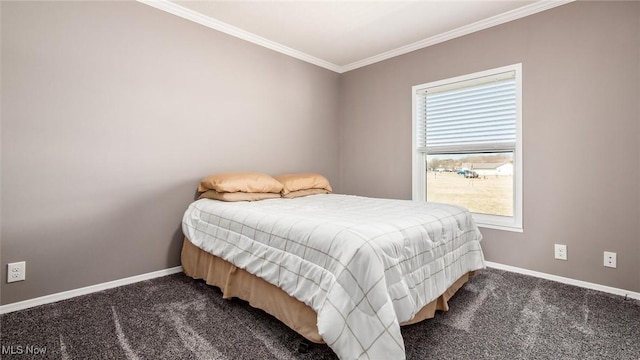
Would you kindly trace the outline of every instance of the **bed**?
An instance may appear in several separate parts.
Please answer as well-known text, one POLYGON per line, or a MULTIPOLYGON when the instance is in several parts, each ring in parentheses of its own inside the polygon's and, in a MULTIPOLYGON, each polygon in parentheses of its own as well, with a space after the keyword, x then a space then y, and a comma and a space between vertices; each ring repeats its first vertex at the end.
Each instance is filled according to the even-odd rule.
POLYGON ((229 202, 207 199, 197 200, 190 205, 183 217, 184 242, 182 256, 183 269, 187 275, 221 288, 225 297, 238 297, 271 314, 310 341, 327 343, 341 359, 404 359, 405 355, 400 326, 432 317, 436 310, 448 310, 447 301, 466 281, 469 274, 485 266, 480 243, 482 237, 469 212, 461 207, 445 204, 371 198, 336 194, 317 194, 292 199, 273 198, 250 202, 229 202))

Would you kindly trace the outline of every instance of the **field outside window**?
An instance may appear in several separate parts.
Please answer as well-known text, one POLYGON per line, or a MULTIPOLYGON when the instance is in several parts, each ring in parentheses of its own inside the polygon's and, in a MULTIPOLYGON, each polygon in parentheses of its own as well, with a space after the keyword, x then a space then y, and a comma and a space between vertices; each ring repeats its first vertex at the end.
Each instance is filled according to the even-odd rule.
POLYGON ((427 201, 456 204, 463 206, 475 213, 510 217, 514 215, 514 203, 513 152, 508 153, 486 154, 448 154, 428 155, 426 167, 426 195, 427 201))

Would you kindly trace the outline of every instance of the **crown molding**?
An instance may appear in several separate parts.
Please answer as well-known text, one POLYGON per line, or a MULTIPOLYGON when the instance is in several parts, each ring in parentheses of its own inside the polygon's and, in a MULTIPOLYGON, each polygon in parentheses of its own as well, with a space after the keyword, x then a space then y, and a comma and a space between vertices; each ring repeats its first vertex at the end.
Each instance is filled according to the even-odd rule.
POLYGON ((340 66, 307 54, 270 40, 223 22, 217 20, 179 5, 167 0, 136 0, 139 2, 194 22, 235 37, 278 52, 321 67, 336 72, 340 73, 340 66))
POLYGON ((516 9, 467 25, 380 54, 342 66, 334 64, 259 36, 176 4, 167 0, 136 0, 139 2, 227 34, 298 59, 338 73, 343 73, 411 52, 479 31, 515 20, 566 4, 576 0, 541 0, 526 6, 516 9))
POLYGON ((526 6, 516 9, 467 25, 454 29, 444 33, 421 40, 405 46, 339 67, 341 73, 353 70, 385 60, 411 52, 434 45, 456 38, 499 25, 531 15, 575 1, 576 0, 542 0, 526 6))

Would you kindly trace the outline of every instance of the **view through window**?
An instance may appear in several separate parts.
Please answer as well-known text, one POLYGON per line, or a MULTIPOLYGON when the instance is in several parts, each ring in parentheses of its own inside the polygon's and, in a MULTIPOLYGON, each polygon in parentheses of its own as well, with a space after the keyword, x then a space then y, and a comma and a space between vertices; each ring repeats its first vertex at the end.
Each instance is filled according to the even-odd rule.
POLYGON ((449 154, 427 155, 427 175, 426 187, 427 201, 457 204, 465 207, 472 212, 477 213, 504 216, 513 216, 513 173, 513 152, 505 152, 494 154, 449 154))

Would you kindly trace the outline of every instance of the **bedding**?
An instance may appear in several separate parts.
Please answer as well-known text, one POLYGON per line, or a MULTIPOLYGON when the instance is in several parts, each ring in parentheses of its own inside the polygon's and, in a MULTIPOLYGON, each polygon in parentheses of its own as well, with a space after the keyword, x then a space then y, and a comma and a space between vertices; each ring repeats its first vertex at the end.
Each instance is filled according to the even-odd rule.
POLYGON ((323 175, 312 173, 297 173, 295 174, 288 174, 275 176, 275 179, 280 182, 283 186, 281 193, 285 196, 292 192, 304 190, 316 189, 320 189, 324 190, 328 193, 332 192, 332 188, 328 180, 323 175))
POLYGON ((269 282, 310 307, 317 313, 317 326, 319 334, 341 359, 405 359, 403 342, 400 331, 400 323, 410 321, 422 307, 436 299, 465 274, 485 266, 480 243, 482 237, 468 211, 453 205, 330 194, 319 194, 291 199, 271 199, 254 202, 223 202, 206 199, 196 201, 189 206, 183 218, 183 232, 193 245, 269 282))
POLYGON ((304 189, 302 190, 292 191, 287 193, 286 195, 282 195, 283 198, 293 198, 311 195, 322 194, 327 194, 331 192, 325 189, 304 189))
POLYGON ((258 193, 236 192, 219 192, 215 190, 208 190, 199 195, 198 199, 202 199, 204 198, 216 200, 233 202, 236 201, 255 201, 273 198, 279 198, 281 194, 277 193, 258 193))
POLYGON ((198 192, 205 192, 208 190, 214 190, 218 192, 226 192, 231 193, 235 192, 254 193, 278 193, 282 190, 283 185, 272 177, 266 174, 255 172, 231 172, 211 175, 201 181, 198 187, 198 192))
MULTIPOLYGON (((315 343, 325 343, 317 330, 317 314, 313 309, 286 293, 281 289, 250 273, 226 261, 195 246, 185 236, 181 253, 182 268, 186 275, 195 279, 203 279, 208 285, 217 286, 221 290, 223 299, 238 298, 248 302, 252 307, 261 309, 273 316, 309 341, 315 343)), ((448 301, 468 280, 473 271, 464 275, 435 300, 425 306, 410 320, 399 325, 410 325, 434 317, 437 311, 449 311, 448 301)))

